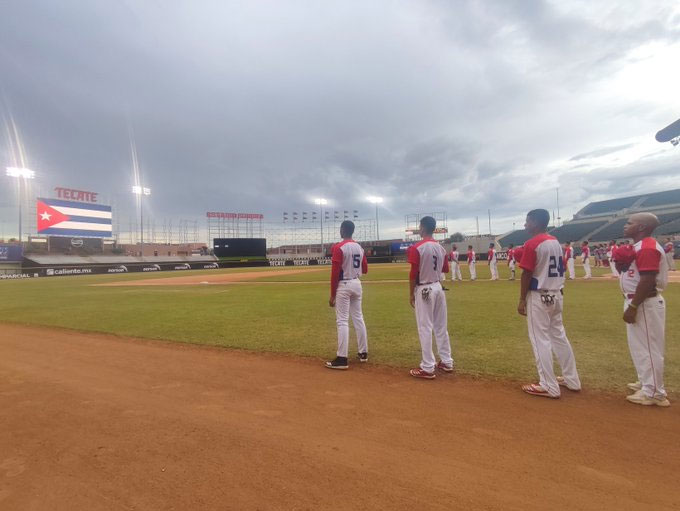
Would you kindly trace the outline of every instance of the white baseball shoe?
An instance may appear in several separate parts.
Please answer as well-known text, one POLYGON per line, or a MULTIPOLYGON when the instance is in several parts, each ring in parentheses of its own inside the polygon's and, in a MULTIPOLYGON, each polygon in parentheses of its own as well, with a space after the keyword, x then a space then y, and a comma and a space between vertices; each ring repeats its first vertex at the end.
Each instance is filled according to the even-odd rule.
POLYGON ((667 398, 656 398, 647 396, 640 390, 633 394, 626 397, 629 402, 645 406, 652 406, 654 405, 662 407, 669 407, 670 403, 667 398))
POLYGON ((641 390, 642 386, 640 381, 637 381, 633 383, 629 383, 626 385, 628 389, 629 389, 636 392, 640 390, 641 390))

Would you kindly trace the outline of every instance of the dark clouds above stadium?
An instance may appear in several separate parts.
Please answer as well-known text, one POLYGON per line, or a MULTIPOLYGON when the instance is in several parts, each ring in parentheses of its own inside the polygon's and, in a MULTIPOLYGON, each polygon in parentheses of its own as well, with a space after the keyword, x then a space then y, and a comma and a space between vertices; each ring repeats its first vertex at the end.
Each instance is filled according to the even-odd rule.
MULTIPOLYGON (((364 198, 369 195, 385 196, 383 224, 399 237, 405 213, 447 210, 454 230, 473 231, 475 214, 485 219, 490 207, 497 230, 506 230, 529 207, 553 208, 558 185, 564 218, 590 200, 673 187, 680 149, 654 142, 654 132, 680 116, 680 65, 680 11, 676 2, 500 1, 249 2, 89 2, 13 1, 4 3, 0 26, 0 83, 3 115, 15 118, 28 154, 28 164, 38 172, 43 187, 63 185, 109 193, 125 209, 132 180, 129 133, 134 134, 144 182, 154 189, 150 206, 156 217, 201 217, 205 210, 256 211, 278 221, 283 211, 312 209, 311 198, 323 196, 339 209, 357 208, 367 216, 372 210, 364 198)), ((7 139, 0 138, 0 164, 10 159, 7 139)), ((3 206, 11 202, 6 189, 0 195, 3 206)))

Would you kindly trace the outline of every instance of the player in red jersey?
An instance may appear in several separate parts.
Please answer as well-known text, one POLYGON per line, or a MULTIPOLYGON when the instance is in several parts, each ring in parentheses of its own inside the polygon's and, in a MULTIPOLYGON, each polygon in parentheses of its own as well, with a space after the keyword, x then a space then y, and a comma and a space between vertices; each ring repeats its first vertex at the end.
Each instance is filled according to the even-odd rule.
POLYGON ((575 275, 574 260, 573 249, 570 242, 566 242, 564 248, 564 255, 563 255, 566 266, 569 276, 570 281, 575 279, 575 275))
POLYGON ((514 244, 509 244, 507 255, 507 259, 508 265, 510 272, 510 276, 509 280, 515 280, 516 266, 515 253, 514 244))
POLYGON ((488 264, 490 269, 491 276, 491 280, 498 280, 497 257, 494 243, 490 243, 489 248, 487 255, 488 264))
POLYGON ((588 241, 584 241, 581 248, 582 254, 583 266, 585 273, 584 279, 590 279, 592 275, 590 265, 590 248, 588 244, 588 241))
POLYGON ((456 245, 453 243, 451 251, 448 256, 448 259, 450 263, 450 267, 451 279, 452 282, 456 280, 462 281, 462 278, 459 261, 459 253, 456 245))
POLYGON ((562 323, 564 272, 562 248, 556 238, 546 233, 550 217, 549 211, 542 209, 535 209, 527 214, 525 228, 532 237, 525 245, 520 265, 522 269, 520 300, 517 309, 519 314, 527 316, 528 331, 535 357, 539 379, 539 384, 522 385, 522 390, 529 394, 552 398, 560 398, 560 385, 577 392, 581 386, 575 362, 574 354, 562 323), (553 366, 553 353, 562 370, 562 377, 555 377, 553 366))
POLYGON ((638 377, 638 381, 627 386, 636 392, 626 398, 630 402, 642 405, 670 406, 664 386, 665 318, 666 308, 664 298, 660 295, 668 283, 668 266, 663 247, 650 235, 659 224, 658 218, 650 213, 636 213, 629 218, 623 229, 624 236, 632 238, 634 242, 631 248, 619 248, 617 257, 620 273, 620 284, 624 299, 624 310, 623 319, 626 323, 628 342, 631 355, 638 377))
POLYGON ((368 272, 367 262, 363 248, 351 238, 356 227, 352 221, 344 220, 340 227, 340 234, 343 240, 332 247, 331 294, 328 304, 336 309, 336 316, 338 339, 338 347, 336 359, 324 363, 328 369, 348 369, 349 318, 351 314, 357 338, 358 350, 358 358, 360 362, 367 362, 368 358, 367 333, 362 311, 362 289, 360 275, 368 272))
POLYGON ((476 280, 476 254, 474 250, 472 245, 468 245, 467 258, 468 267, 470 274, 470 280, 476 280))
POLYGON ((433 217, 425 216, 420 220, 420 235, 422 240, 408 248, 408 261, 411 265, 409 280, 409 298, 411 306, 415 308, 419 339, 421 345, 422 359, 419 367, 410 371, 411 376, 419 378, 432 379, 436 378, 435 367, 447 373, 453 372, 454 368, 447 325, 447 309, 446 298, 440 283, 440 275, 449 271, 446 250, 432 238, 437 223, 433 217), (437 364, 432 347, 432 339, 434 333, 440 360, 437 364))
POLYGON ((672 239, 668 237, 664 246, 665 257, 666 257, 669 269, 669 271, 676 271, 674 257, 675 248, 672 239))

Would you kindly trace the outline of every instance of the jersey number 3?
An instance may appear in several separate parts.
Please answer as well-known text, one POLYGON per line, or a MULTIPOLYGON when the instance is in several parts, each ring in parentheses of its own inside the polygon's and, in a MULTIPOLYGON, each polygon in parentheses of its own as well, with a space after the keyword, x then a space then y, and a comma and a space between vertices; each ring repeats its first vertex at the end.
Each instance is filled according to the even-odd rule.
POLYGON ((550 256, 549 260, 550 264, 548 270, 548 277, 563 277, 564 273, 563 257, 560 255, 558 259, 556 256, 550 256))

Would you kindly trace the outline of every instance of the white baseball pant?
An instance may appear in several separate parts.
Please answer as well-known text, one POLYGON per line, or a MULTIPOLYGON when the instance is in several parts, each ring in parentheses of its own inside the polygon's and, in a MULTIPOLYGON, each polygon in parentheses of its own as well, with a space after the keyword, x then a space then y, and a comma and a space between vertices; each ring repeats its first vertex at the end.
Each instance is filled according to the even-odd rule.
POLYGON ((571 280, 575 279, 575 265, 573 257, 572 257, 567 260, 567 267, 570 281, 571 280))
POLYGON ((457 280, 461 280, 462 282, 462 277, 459 263, 451 260, 450 264, 451 280, 453 281, 457 280))
POLYGON ((491 276, 491 280, 498 280, 497 262, 495 261, 491 261, 489 267, 490 265, 491 276))
POLYGON ((440 283, 415 286, 415 311, 419 338, 421 346, 422 356, 420 367, 423 371, 431 372, 435 370, 436 361, 432 346, 433 332, 438 353, 442 362, 448 365, 453 364, 449 334, 447 330, 447 308, 445 294, 440 283))
POLYGON ((508 266, 511 274, 510 279, 513 280, 515 279, 516 265, 515 261, 513 260, 509 262, 508 266))
POLYGON ((608 258, 609 265, 611 270, 612 274, 617 277, 619 276, 619 272, 617 270, 615 265, 615 261, 611 258, 608 258))
MULTIPOLYGON (((666 393, 663 380, 664 366, 665 338, 665 301, 661 295, 644 300, 638 307, 635 323, 631 324, 626 323, 628 343, 631 355, 639 380, 642 385, 642 390, 647 397, 666 398, 666 393)), ((632 300, 627 298, 624 303, 624 312, 628 307, 632 300)))
POLYGON ((548 391, 551 396, 560 396, 560 389, 553 369, 553 353, 561 368, 563 376, 567 386, 571 389, 580 389, 581 385, 576 367, 574 354, 564 328, 562 319, 563 299, 562 293, 558 291, 530 291, 527 296, 527 317, 528 331, 534 354, 538 373, 540 386, 548 391))
POLYGON ((591 271, 589 258, 583 261, 583 267, 585 272, 585 276, 584 278, 588 279, 592 277, 591 271))
POLYGON ((676 270, 674 256, 674 250, 669 251, 671 252, 666 253, 667 263, 668 261, 668 267, 670 271, 674 271, 676 270))
POLYGON ((475 280, 476 278, 476 273, 475 264, 477 264, 473 262, 468 264, 470 275, 471 280, 475 280))
POLYGON ((349 316, 351 315, 357 338, 358 352, 363 353, 367 352, 367 333, 361 306, 362 300, 362 287, 360 279, 352 279, 354 280, 340 281, 338 287, 336 294, 336 318, 338 337, 338 345, 337 356, 342 357, 348 357, 349 331, 349 316))

